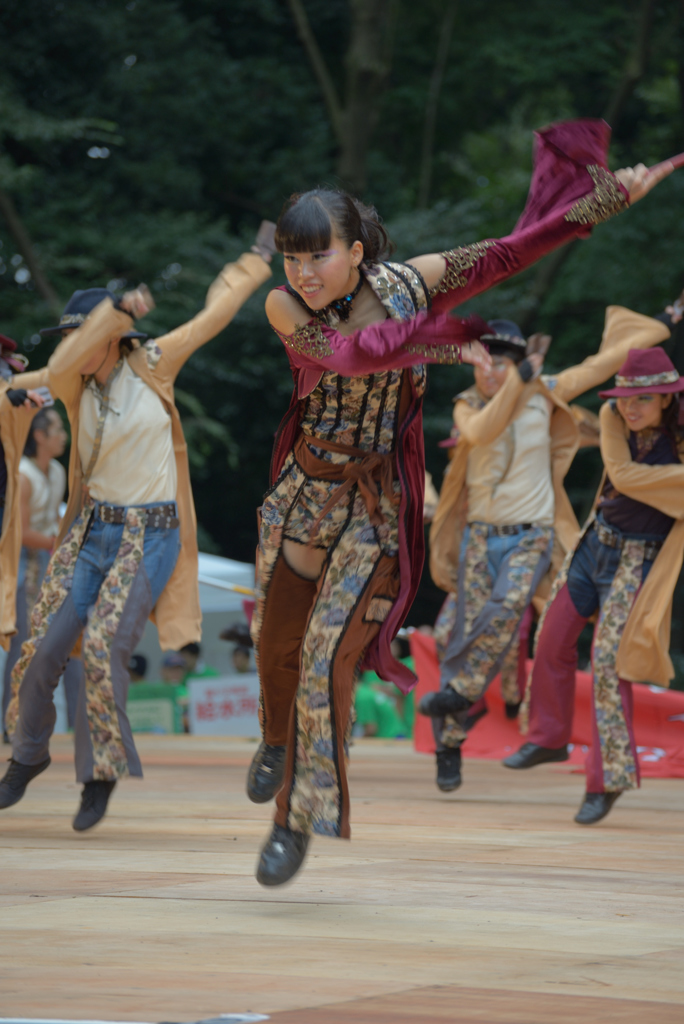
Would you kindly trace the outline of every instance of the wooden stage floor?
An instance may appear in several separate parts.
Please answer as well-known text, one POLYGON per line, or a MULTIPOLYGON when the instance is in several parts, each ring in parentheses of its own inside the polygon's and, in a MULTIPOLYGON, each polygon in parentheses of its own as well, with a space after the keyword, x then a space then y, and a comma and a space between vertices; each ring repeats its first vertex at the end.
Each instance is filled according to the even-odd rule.
POLYGON ((69 825, 78 801, 68 736, 54 739, 52 767, 30 785, 24 801, 0 815, 0 1016, 117 1021, 186 1022, 246 1011, 268 1015, 275 1024, 406 1024, 453 1021, 459 1024, 683 1023, 684 1012, 684 783, 676 780, 647 780, 642 791, 624 796, 607 820, 591 829, 573 824, 584 780, 558 764, 515 774, 492 762, 469 761, 462 790, 446 797, 435 788, 433 762, 401 742, 359 741, 352 750, 353 842, 315 838, 305 869, 291 885, 274 891, 260 889, 253 877, 256 853, 269 827, 270 806, 252 806, 244 794, 245 773, 255 744, 233 740, 140 736, 145 780, 126 780, 113 795, 109 817, 93 832, 78 836, 69 825))

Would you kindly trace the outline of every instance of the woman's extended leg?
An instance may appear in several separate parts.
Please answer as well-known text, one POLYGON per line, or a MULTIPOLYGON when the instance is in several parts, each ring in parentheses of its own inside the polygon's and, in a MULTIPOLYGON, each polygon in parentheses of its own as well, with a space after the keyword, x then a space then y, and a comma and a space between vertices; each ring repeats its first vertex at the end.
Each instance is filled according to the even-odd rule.
POLYGON ((304 637, 300 681, 291 713, 284 784, 277 797, 276 823, 299 832, 349 837, 349 797, 346 773, 346 739, 352 704, 355 679, 363 654, 390 610, 398 589, 397 558, 381 554, 374 533, 367 525, 349 526, 331 552, 304 637))

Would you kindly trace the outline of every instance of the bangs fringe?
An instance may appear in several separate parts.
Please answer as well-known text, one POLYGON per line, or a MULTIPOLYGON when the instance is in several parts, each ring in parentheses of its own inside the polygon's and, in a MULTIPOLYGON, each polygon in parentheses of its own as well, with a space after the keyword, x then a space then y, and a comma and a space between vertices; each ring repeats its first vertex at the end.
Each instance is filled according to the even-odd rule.
POLYGON ((332 223, 328 212, 320 200, 315 196, 307 197, 304 193, 280 217, 275 236, 275 247, 280 253, 318 252, 329 248, 332 235, 332 223))

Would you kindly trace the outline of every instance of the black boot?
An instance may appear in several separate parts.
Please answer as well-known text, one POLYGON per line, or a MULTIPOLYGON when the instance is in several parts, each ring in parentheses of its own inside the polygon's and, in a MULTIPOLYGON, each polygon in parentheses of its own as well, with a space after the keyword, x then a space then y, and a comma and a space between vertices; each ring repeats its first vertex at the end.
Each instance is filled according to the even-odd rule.
POLYGON ((502 764, 506 767, 514 769, 520 769, 529 768, 547 762, 563 762, 569 760, 569 754, 567 745, 560 748, 547 748, 529 742, 522 745, 518 751, 503 760, 502 764))
POLYGON ((250 800, 255 803, 266 803, 274 797, 282 785, 285 767, 286 746, 271 746, 262 741, 251 763, 247 780, 247 794, 250 800))
POLYGON ((437 769, 436 783, 439 789, 444 792, 450 792, 460 787, 462 781, 461 772, 462 755, 460 746, 442 749, 436 753, 437 769))
POLYGON ((582 804, 579 811, 574 819, 576 823, 587 825, 593 824, 601 820, 606 817, 615 802, 623 791, 611 791, 613 792, 593 793, 586 793, 582 804))
POLYGON ((37 765, 24 765, 11 758, 9 768, 0 783, 0 808, 7 808, 17 803, 23 796, 29 782, 48 767, 51 761, 49 755, 44 761, 37 765))
POLYGON ((273 830, 268 840, 262 849, 256 873, 256 879, 262 886, 278 886, 288 881, 295 875, 302 865, 305 858, 309 841, 309 835, 274 824, 273 830))
POLYGON ((418 712, 429 717, 443 717, 456 714, 463 711, 467 711, 471 708, 473 703, 454 690, 451 686, 447 686, 445 689, 429 693, 422 697, 418 705, 418 712))
POLYGON ((85 831, 97 824, 105 815, 110 796, 116 784, 116 781, 94 780, 84 784, 81 796, 81 802, 80 807, 72 823, 73 829, 77 831, 85 831))
POLYGON ((518 716, 519 712, 522 702, 520 701, 515 703, 505 703, 505 715, 507 719, 511 720, 515 720, 518 716))

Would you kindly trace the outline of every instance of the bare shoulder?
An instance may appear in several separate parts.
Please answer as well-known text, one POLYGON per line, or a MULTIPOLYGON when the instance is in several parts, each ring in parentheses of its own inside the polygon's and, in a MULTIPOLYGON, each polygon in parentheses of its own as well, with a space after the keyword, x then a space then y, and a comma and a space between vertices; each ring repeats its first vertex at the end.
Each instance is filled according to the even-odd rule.
POLYGON ((446 262, 444 257, 440 254, 435 253, 410 258, 406 262, 415 268, 420 273, 429 289, 436 287, 444 276, 446 268, 446 262))
POLYGON ((287 292, 280 289, 273 289, 268 294, 265 304, 265 311, 270 324, 280 333, 288 335, 292 334, 298 326, 303 326, 307 321, 306 313, 294 297, 287 292))

